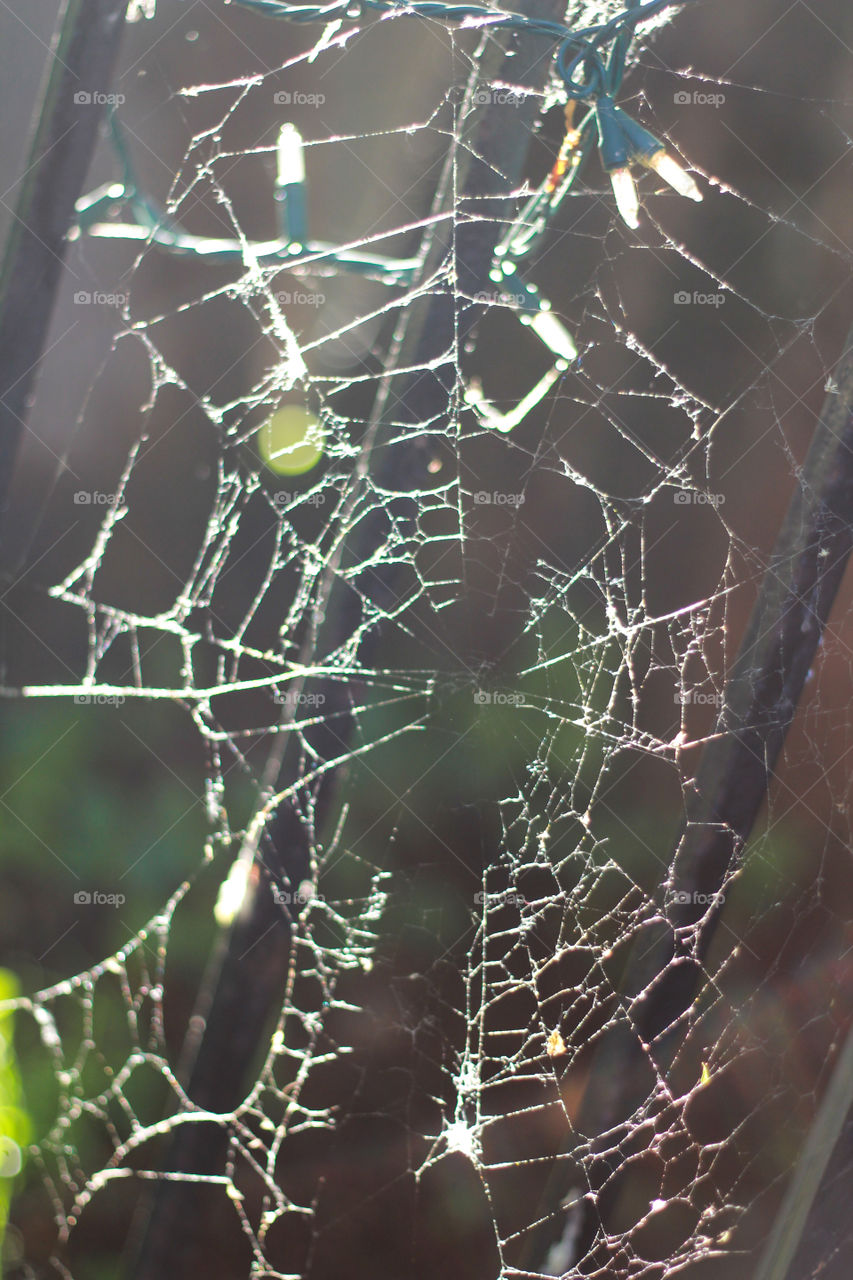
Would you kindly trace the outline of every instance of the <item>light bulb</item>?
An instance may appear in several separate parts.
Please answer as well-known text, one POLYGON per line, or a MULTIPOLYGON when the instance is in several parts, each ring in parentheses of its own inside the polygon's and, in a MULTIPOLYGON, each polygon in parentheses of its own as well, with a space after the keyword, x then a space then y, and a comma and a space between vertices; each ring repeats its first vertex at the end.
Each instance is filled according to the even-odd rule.
POLYGON ((610 177, 616 204, 620 214, 627 225, 634 229, 639 227, 639 201, 636 186, 630 170, 626 167, 620 167, 610 171, 610 177))
POLYGON ((571 362, 575 360, 578 353, 574 342, 569 332, 558 318, 551 311, 541 310, 529 321, 529 326, 549 349, 552 353, 561 359, 571 362))
POLYGON ((277 147, 277 182, 280 187, 304 183, 305 173, 302 136, 293 124, 285 123, 279 135, 277 147))
POLYGON ((226 879, 221 884, 214 909, 214 915, 218 924, 223 927, 229 927, 240 913, 248 893, 251 862, 238 858, 233 864, 226 879))
POLYGON ((287 123, 282 126, 277 143, 277 181, 276 196, 280 203, 279 219, 282 233, 290 253, 300 252, 308 239, 308 220, 305 181, 305 171, 302 136, 293 124, 287 123))
POLYGON ((640 157, 641 162, 654 171, 670 186, 679 194, 694 201, 701 201, 704 197, 690 174, 661 148, 649 157, 640 157))

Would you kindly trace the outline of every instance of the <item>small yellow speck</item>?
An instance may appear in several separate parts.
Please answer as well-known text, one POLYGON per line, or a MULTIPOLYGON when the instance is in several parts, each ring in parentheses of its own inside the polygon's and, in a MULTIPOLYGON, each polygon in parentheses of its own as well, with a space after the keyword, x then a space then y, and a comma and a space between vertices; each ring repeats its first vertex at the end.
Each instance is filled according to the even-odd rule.
POLYGON ((701 1086, 710 1082, 711 1078, 711 1072, 707 1064, 703 1061, 700 1082, 701 1086))

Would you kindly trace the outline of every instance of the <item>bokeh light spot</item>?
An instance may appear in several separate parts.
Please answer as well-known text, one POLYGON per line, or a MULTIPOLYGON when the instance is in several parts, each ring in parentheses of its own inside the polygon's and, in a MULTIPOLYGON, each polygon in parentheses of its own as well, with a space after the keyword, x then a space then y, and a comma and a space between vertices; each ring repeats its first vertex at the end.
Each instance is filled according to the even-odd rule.
POLYGON ((258 447, 260 455, 268 468, 278 475, 299 475, 308 471, 318 463, 323 454, 324 434, 318 418, 303 406, 291 404, 280 407, 258 431, 258 447))

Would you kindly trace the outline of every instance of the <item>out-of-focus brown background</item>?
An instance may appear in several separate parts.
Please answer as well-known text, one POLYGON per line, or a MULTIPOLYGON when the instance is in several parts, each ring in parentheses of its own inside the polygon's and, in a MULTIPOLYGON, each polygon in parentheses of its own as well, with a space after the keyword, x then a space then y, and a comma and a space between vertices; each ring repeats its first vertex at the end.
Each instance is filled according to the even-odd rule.
MULTIPOLYGON (((456 601, 440 637, 388 629, 376 665, 519 671, 531 595, 547 593, 549 574, 576 574, 606 533, 598 491, 636 525, 609 566, 655 617, 709 598, 708 690, 735 652, 853 312, 850 282, 853 17, 842 0, 790 6, 766 3, 693 5, 648 44, 626 82, 624 103, 697 167, 703 204, 649 194, 638 234, 616 225, 605 188, 565 204, 532 275, 578 338, 582 362, 511 436, 476 437, 435 457, 472 493, 524 494, 524 504, 466 504, 469 532, 443 563, 456 601), (698 444, 682 477, 668 472, 691 431, 667 372, 700 403, 698 444), (719 501, 679 503, 677 481, 719 501)), ((6 522, 2 685, 79 684, 94 642, 90 619, 46 594, 91 552, 104 507, 74 494, 114 494, 129 450, 144 434, 121 528, 113 535, 95 591, 97 600, 150 616, 169 607, 191 568, 216 489, 222 442, 196 401, 241 405, 280 357, 277 346, 242 304, 216 295, 239 271, 92 238, 73 243, 6 522), (148 415, 152 361, 115 306, 91 302, 95 294, 118 295, 187 386, 161 389, 148 415)), ((498 838, 477 807, 513 793, 549 724, 505 715, 465 741, 449 742, 453 711, 439 714, 440 729, 376 751, 356 779, 349 838, 365 861, 400 872, 414 888, 390 923, 378 977, 360 993, 374 1017, 358 1044, 373 1071, 344 1077, 358 1112, 338 1147, 310 1149, 291 1177, 296 1199, 320 1170, 341 1204, 338 1216, 324 1200, 312 1277, 357 1264, 381 1276, 494 1275, 495 1252, 480 1189, 456 1157, 414 1187, 405 1142, 420 1124, 454 1016, 438 1017, 414 976, 429 971, 451 1008, 459 993, 438 962, 457 966, 470 940, 470 899, 498 838)), ((471 39, 419 21, 373 24, 345 47, 303 59, 320 32, 219 4, 159 3, 155 21, 127 27, 115 88, 141 185, 158 203, 183 192, 207 154, 247 237, 276 235, 273 146, 285 113, 306 137, 312 235, 337 243, 404 226, 426 213, 447 143, 442 105, 449 85, 463 77, 471 39), (225 118, 218 159, 201 135, 225 118), (189 97, 180 88, 220 86, 189 97)), ((88 968, 128 941, 187 876, 195 883, 168 950, 167 1041, 177 1045, 202 968, 218 876, 202 872, 208 756, 187 710, 177 704, 76 705, 67 700, 5 700, 0 707, 4 884, 0 959, 29 993, 88 968), (75 892, 93 887, 127 897, 120 914, 74 903, 75 892)), ((771 1190, 744 1230, 745 1250, 762 1236, 825 1079, 825 1056, 849 1010, 842 997, 851 913, 849 770, 853 630, 846 582, 761 825, 761 846, 725 928, 743 934, 746 959, 733 977, 722 1025, 731 1030, 738 995, 753 996, 740 1062, 719 1097, 718 1113, 755 1119, 737 1189, 743 1200, 771 1190)), ((685 730, 678 766, 653 754, 615 767, 601 796, 597 831, 645 888, 654 888, 658 866, 642 862, 649 846, 664 857, 681 812, 681 782, 695 770, 714 703, 698 700, 683 709, 660 624, 637 711, 640 726, 664 743, 685 730)), ((330 402, 354 428, 368 413, 389 328, 384 287, 344 276, 313 281, 282 276, 278 289, 323 294, 325 303, 285 307, 315 377, 361 380, 330 402), (363 315, 343 339, 323 339, 363 315)), ((8 226, 58 5, 30 0, 24 12, 0 12, 2 231, 8 226)), ((511 315, 491 314, 464 362, 496 402, 514 403, 548 367, 549 356, 511 315)), ((260 500, 242 517, 238 567, 218 589, 215 632, 237 624, 262 578, 275 520, 271 505, 260 500)), ((82 1219, 74 1275, 110 1275, 125 1242, 127 1201, 82 1219)), ((245 1245, 200 1193, 204 1275, 242 1275, 245 1245)), ((54 1245, 49 1210, 33 1177, 21 1197, 9 1248, 35 1262, 54 1245)), ((21 1050, 36 1133, 43 1132, 55 1100, 50 1073, 27 1040, 21 1050)), ((229 221, 204 184, 180 206, 184 226, 199 234, 227 234, 229 221)), ((144 638, 145 683, 175 685, 182 655, 167 634, 144 638)), ((250 816, 260 753, 227 774, 235 828, 250 816)), ((548 113, 530 151, 528 176, 538 183, 559 144, 560 107, 548 113)), ((269 488, 308 485, 265 476, 249 441, 228 456, 269 488)), ((284 1237, 269 1250, 283 1271, 300 1269, 306 1241, 284 1237)), ((690 1276, 751 1276, 747 1256, 696 1266, 690 1276)), ((118 645, 101 674, 128 684, 133 656, 118 645)), ((118 175, 105 137, 86 189, 118 175)), ((260 615, 249 642, 272 644, 279 615, 260 615)), ((390 254, 414 251, 411 234, 376 246, 390 254)), ((107 1160, 94 1136, 82 1164, 107 1160)), ((363 725, 377 736, 386 723, 381 713, 363 725)), ((560 1145, 552 1133, 541 1136, 543 1155, 560 1145)))

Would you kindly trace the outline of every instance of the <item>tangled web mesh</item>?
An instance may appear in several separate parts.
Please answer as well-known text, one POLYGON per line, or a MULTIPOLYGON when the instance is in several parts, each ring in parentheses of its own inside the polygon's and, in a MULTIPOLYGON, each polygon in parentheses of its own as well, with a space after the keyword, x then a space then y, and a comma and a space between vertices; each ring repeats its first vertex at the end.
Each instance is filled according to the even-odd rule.
MULTIPOLYGON (((45 698, 63 727, 94 722, 137 771, 130 789, 178 778, 183 794, 134 834, 132 815, 106 805, 111 857, 94 872, 74 845, 46 850, 38 811, 11 801, 72 925, 105 949, 75 966, 54 912, 28 947, 15 1018, 36 1127, 17 1222, 20 1274, 94 1275, 105 1237, 117 1255, 152 1208, 157 1187, 190 1187, 185 1233, 204 1223, 204 1274, 318 1277, 367 1255, 376 1275, 748 1276, 849 1021, 849 843, 848 601, 840 601, 760 825, 699 917, 722 911, 689 1005, 648 1044, 638 1028, 642 960, 667 933, 673 852, 703 747, 836 359, 849 310, 850 225, 840 210, 850 167, 850 103, 830 14, 696 6, 636 43, 622 101, 691 163, 706 199, 694 206, 644 179, 641 230, 623 228, 595 164, 580 195, 565 202, 529 273, 576 341, 579 355, 511 432, 497 432, 471 396, 509 413, 555 362, 498 288, 468 294, 458 248, 473 225, 499 239, 559 147, 563 114, 554 85, 521 94, 481 33, 422 18, 352 19, 336 29, 273 23, 233 7, 201 14, 145 4, 124 46, 118 113, 141 186, 187 234, 238 243, 237 258, 172 255, 147 237, 76 240, 60 319, 90 383, 72 433, 52 368, 29 464, 49 496, 20 521, 21 570, 3 683, 21 719, 45 698), (207 1013, 215 929, 249 916, 261 923, 242 951, 263 958, 273 994, 228 1105, 200 1103, 191 1082, 207 1013), (272 264, 256 246, 277 236, 272 190, 277 132, 287 117, 304 133, 312 233, 352 251, 420 259, 411 285, 342 271, 329 256, 272 264), (537 128, 523 175, 494 174, 496 196, 466 196, 463 177, 484 141, 480 123, 528 104, 537 128), (169 1163, 174 1136, 204 1126, 222 1138, 214 1158, 189 1172, 169 1163), (313 426, 264 464, 264 430, 284 404, 313 426)), ((618 8, 590 2, 570 14, 584 24, 618 8)), ((115 157, 104 143, 97 178, 115 177, 115 157)), ((88 775, 61 804, 87 806, 88 775)))

